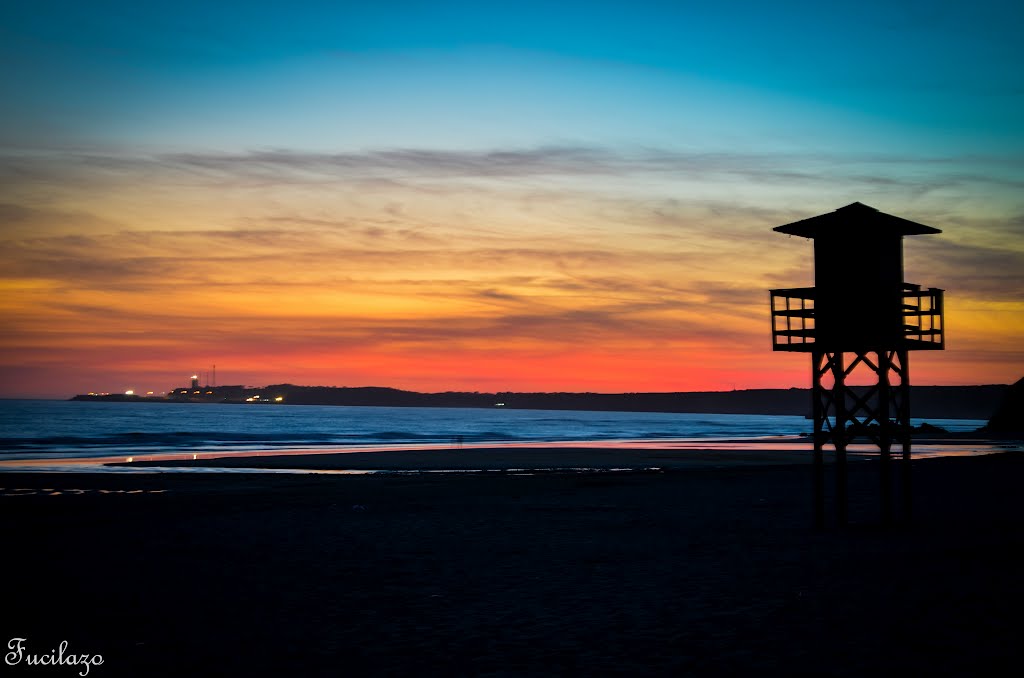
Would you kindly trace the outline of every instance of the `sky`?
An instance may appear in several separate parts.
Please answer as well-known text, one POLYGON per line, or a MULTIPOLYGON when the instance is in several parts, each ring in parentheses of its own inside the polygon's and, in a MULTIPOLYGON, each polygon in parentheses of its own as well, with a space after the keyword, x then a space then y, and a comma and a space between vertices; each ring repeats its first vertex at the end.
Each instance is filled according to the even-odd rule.
POLYGON ((0 396, 63 397, 86 392, 165 392, 216 365, 218 384, 380 385, 425 391, 675 391, 808 386, 808 355, 772 352, 767 289, 813 285, 812 242, 772 232, 773 227, 860 202, 944 231, 905 239, 905 279, 946 290, 947 351, 916 352, 911 359, 914 384, 1014 383, 1024 372, 1024 43, 1018 37, 1024 9, 1020 2, 750 2, 746 1, 376 2, 34 2, 0 5, 0 396))

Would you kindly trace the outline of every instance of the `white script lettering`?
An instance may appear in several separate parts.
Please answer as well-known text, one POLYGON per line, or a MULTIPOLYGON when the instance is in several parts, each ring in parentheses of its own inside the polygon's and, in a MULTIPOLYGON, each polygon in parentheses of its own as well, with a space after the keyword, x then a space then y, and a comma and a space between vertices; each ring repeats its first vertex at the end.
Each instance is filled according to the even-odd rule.
POLYGON ((30 666, 82 666, 78 675, 83 677, 87 676, 91 667, 103 665, 104 661, 102 655, 98 654, 92 655, 86 653, 80 654, 67 654, 68 641, 62 640, 57 649, 52 650, 48 653, 29 653, 26 648, 27 638, 11 638, 7 645, 10 652, 5 655, 5 663, 10 666, 18 665, 23 661, 30 666))

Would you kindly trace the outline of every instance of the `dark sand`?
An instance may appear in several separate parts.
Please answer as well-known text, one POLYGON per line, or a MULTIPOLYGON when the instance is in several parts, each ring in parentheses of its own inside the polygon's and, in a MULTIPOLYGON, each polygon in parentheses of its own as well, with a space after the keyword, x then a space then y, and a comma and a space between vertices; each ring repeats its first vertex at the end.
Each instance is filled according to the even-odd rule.
MULTIPOLYGON (((915 461, 915 522, 893 530, 879 527, 876 462, 851 464, 851 528, 810 529, 810 469, 805 465, 685 468, 659 472, 516 475, 499 473, 362 476, 234 474, 0 474, 5 583, 0 618, 1 640, 24 636, 30 650, 45 653, 67 639, 70 652, 103 654, 104 665, 91 668, 89 676, 423 675, 946 676, 1018 675, 1024 650, 1024 504, 1020 493, 1024 456, 1004 455, 915 461)), ((80 667, 45 667, 0 665, 3 675, 76 676, 80 667)))

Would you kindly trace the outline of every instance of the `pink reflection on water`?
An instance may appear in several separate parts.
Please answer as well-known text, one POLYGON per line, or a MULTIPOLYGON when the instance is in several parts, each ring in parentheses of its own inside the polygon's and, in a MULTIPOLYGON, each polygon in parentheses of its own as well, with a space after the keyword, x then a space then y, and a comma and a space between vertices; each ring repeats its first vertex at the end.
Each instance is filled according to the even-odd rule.
MULTIPOLYGON (((770 438, 690 439, 634 439, 630 440, 503 442, 466 443, 456 448, 448 443, 391 445, 367 445, 335 448, 250 450, 240 451, 206 451, 139 453, 93 457, 62 457, 0 460, 0 470, 17 471, 115 471, 161 472, 171 470, 197 470, 202 467, 168 467, 136 466, 138 462, 152 463, 222 459, 400 452, 442 452, 456 455, 464 451, 569 449, 603 451, 641 451, 722 453, 721 462, 728 463, 732 453, 763 453, 763 463, 777 463, 785 458, 810 456, 812 445, 807 437, 781 436, 770 438)), ((1023 451, 1024 445, 1018 442, 999 442, 980 439, 930 439, 916 442, 913 447, 913 458, 977 456, 1009 451, 1023 451)), ((880 454, 876 446, 866 443, 853 443, 846 450, 854 456, 867 458, 880 454)), ((239 472, 243 469, 205 467, 203 472, 239 472)), ((311 472, 305 468, 278 469, 278 472, 311 472)), ((903 450, 895 445, 892 453, 898 457, 903 450)), ((826 459, 834 452, 830 447, 825 447, 826 459)), ((334 473, 345 473, 341 468, 334 473)))

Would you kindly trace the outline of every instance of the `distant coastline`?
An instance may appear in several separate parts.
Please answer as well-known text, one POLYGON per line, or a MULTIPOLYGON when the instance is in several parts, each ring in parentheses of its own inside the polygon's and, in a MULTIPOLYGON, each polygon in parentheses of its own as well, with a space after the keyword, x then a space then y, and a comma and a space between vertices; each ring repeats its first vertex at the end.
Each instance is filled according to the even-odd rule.
MULTIPOLYGON (((811 402, 809 389, 755 389, 713 392, 632 393, 571 393, 457 392, 423 393, 384 387, 332 387, 279 384, 262 387, 229 386, 176 389, 166 396, 145 396, 126 394, 90 394, 73 396, 74 401, 167 403, 217 403, 242 404, 478 408, 727 414, 809 415, 811 402)), ((911 386, 911 399, 914 417, 956 419, 988 419, 1010 386, 1006 385, 980 385, 976 386, 911 386)))

